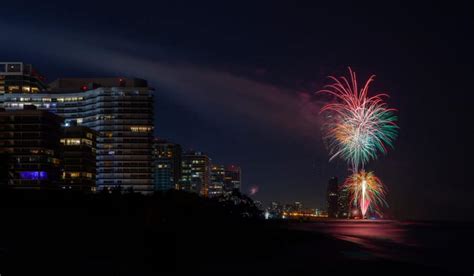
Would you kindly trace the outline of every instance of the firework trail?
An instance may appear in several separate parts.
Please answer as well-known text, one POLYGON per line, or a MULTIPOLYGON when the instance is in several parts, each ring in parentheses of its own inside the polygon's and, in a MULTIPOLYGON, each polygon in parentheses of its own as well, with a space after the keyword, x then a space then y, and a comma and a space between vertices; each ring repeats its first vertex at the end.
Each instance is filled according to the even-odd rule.
POLYGON ((373 74, 359 90, 356 75, 349 66, 350 79, 343 77, 337 78, 332 76, 328 77, 334 82, 331 84, 325 85, 323 89, 317 92, 331 95, 335 97, 337 101, 333 103, 328 103, 321 109, 321 113, 328 113, 325 129, 325 137, 329 143, 330 153, 331 155, 330 160, 339 157, 349 163, 355 173, 372 159, 376 159, 379 152, 386 154, 387 150, 386 145, 393 146, 392 142, 396 138, 398 126, 394 122, 398 119, 394 114, 395 109, 388 108, 383 98, 389 96, 386 94, 380 94, 370 97, 368 95, 368 90, 371 83, 374 79, 373 74))
POLYGON ((379 178, 375 176, 374 172, 367 172, 364 170, 359 171, 361 172, 355 173, 348 177, 344 183, 342 188, 348 192, 350 196, 350 200, 352 205, 360 207, 363 216, 365 216, 368 210, 372 211, 380 215, 380 207, 384 206, 388 206, 385 200, 386 191, 385 187, 379 178))

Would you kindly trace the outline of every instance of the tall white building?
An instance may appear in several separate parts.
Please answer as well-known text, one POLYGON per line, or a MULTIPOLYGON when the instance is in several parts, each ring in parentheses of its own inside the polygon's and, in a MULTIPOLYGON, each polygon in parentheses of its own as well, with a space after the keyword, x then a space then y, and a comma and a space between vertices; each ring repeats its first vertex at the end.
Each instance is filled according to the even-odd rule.
POLYGON ((0 106, 7 110, 22 109, 24 105, 34 105, 39 109, 45 109, 62 116, 65 120, 65 126, 72 121, 76 121, 78 125, 84 125, 98 132, 96 165, 97 169, 96 184, 98 189, 119 187, 123 189, 132 188, 136 191, 147 193, 153 191, 152 158, 153 124, 153 90, 149 88, 145 80, 128 78, 65 78, 54 81, 47 90, 34 93, 24 93, 30 91, 20 90, 10 93, 7 86, 0 95, 0 106))

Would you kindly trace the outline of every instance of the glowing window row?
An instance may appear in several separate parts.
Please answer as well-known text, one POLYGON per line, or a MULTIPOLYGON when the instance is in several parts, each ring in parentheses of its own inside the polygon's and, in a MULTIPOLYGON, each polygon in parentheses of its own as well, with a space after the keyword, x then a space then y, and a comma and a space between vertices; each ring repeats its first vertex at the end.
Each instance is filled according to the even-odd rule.
POLYGON ((71 138, 67 138, 65 139, 61 139, 60 142, 64 145, 77 145, 86 144, 92 146, 93 142, 92 141, 87 139, 71 138))

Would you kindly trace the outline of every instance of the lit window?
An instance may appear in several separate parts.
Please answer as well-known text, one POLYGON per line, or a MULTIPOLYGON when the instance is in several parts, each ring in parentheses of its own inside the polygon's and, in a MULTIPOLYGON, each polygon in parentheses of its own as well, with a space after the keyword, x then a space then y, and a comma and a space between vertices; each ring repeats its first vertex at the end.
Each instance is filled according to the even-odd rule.
POLYGON ((23 85, 22 90, 24 93, 29 93, 30 91, 30 87, 28 86, 24 86, 23 85))
POLYGON ((130 127, 130 129, 132 132, 149 132, 151 129, 151 127, 141 126, 134 126, 130 127))
POLYGON ((69 174, 71 178, 76 178, 80 177, 80 172, 70 172, 69 174))
POLYGON ((19 86, 8 86, 8 92, 10 93, 19 92, 20 89, 19 86))
POLYGON ((60 142, 65 145, 79 145, 81 144, 81 140, 79 139, 70 138, 68 139, 61 139, 60 142))

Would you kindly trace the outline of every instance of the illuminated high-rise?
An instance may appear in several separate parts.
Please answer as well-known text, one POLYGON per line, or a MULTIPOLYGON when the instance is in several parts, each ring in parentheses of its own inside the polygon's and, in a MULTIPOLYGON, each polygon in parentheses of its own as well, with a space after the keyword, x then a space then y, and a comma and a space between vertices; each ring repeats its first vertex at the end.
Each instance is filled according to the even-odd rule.
POLYGON ((331 218, 336 218, 338 215, 339 208, 338 207, 339 191, 338 184, 338 179, 337 177, 333 177, 329 180, 327 190, 327 208, 328 216, 331 218))
POLYGON ((6 166, 5 172, 8 174, 3 177, 8 187, 12 188, 47 189, 58 188, 60 183, 61 160, 60 157, 60 139, 62 118, 52 113, 42 110, 38 110, 33 106, 26 106, 21 110, 6 111, 0 107, 0 153, 5 160, 2 160, 2 166, 6 166))
POLYGON ((153 145, 153 166, 154 182, 155 190, 164 191, 176 188, 181 177, 181 159, 182 153, 181 146, 178 144, 171 143, 165 140, 159 139, 155 139, 153 145))
POLYGON ((239 166, 233 165, 229 165, 225 167, 225 181, 224 179, 225 184, 224 188, 226 192, 233 192, 231 191, 236 190, 240 191, 241 189, 241 169, 239 166))
POLYGON ((97 132, 96 177, 96 185, 98 189, 118 187, 125 189, 131 188, 138 192, 149 193, 154 190, 152 168, 153 111, 153 92, 145 80, 130 78, 62 78, 51 83, 47 91, 38 91, 38 93, 26 93, 22 90, 16 90, 9 93, 0 93, 0 106, 8 110, 20 109, 26 105, 34 105, 39 109, 46 109, 63 117, 65 127, 74 121, 79 125, 87 126, 97 132))
POLYGON ((61 141, 61 153, 63 164, 62 178, 63 184, 63 188, 68 189, 91 191, 95 191, 96 185, 96 132, 89 128, 84 126, 77 126, 73 124, 62 129, 61 141))
POLYGON ((209 157, 205 154, 201 152, 189 151, 183 154, 182 159, 182 174, 181 179, 178 186, 178 189, 191 192, 198 193, 204 196, 208 196, 208 192, 210 181, 210 169, 211 161, 209 157))
POLYGON ((208 191, 208 196, 211 197, 216 197, 220 196, 224 194, 225 180, 225 167, 222 165, 216 164, 212 164, 211 169, 211 178, 208 191))
POLYGON ((349 192, 346 190, 339 190, 338 197, 338 213, 337 217, 340 218, 348 218, 350 215, 350 203, 349 192))
POLYGON ((27 94, 34 93, 39 93, 47 89, 47 86, 44 82, 44 77, 39 74, 30 64, 24 64, 21 62, 0 62, 0 94, 9 93, 23 93, 27 94))

